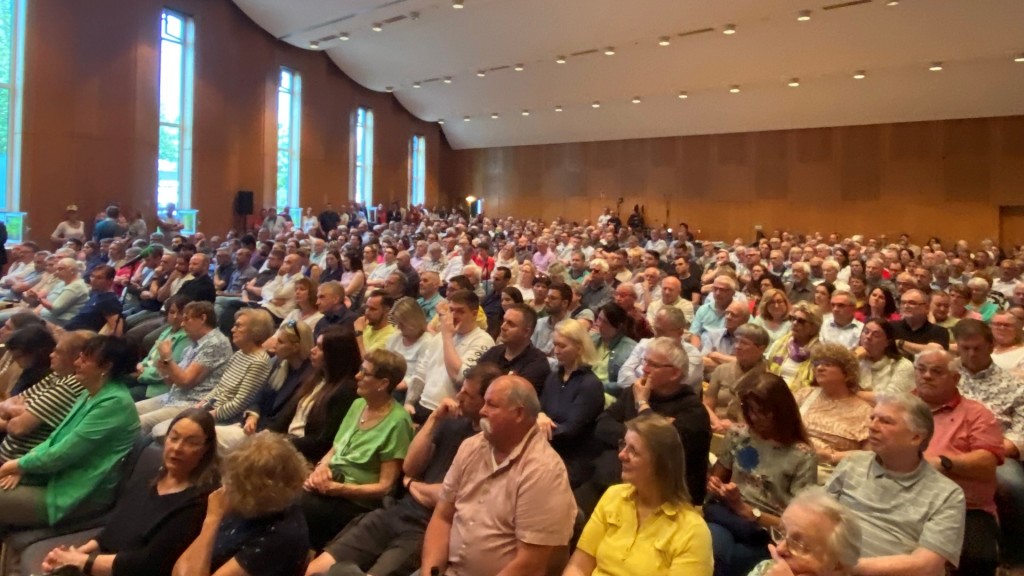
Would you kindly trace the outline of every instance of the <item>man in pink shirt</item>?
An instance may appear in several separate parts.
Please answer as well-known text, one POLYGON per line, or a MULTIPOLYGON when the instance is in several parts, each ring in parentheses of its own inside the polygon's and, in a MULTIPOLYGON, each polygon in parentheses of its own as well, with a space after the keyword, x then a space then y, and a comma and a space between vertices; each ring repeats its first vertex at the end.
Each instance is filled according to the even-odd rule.
POLYGON ((1003 462, 1004 454, 1001 427, 992 412, 982 404, 962 396, 957 387, 960 375, 955 366, 955 357, 944 350, 925 350, 915 358, 916 393, 932 410, 935 428, 934 433, 925 452, 925 458, 932 466, 958 484, 964 492, 967 510, 964 541, 958 573, 976 575, 994 575, 998 566, 998 543, 1000 533, 996 517, 995 495, 996 487, 996 468, 1003 462))
POLYGON ((549 238, 542 236, 536 240, 536 251, 532 257, 532 261, 539 273, 547 274, 549 266, 557 260, 557 256, 553 251, 549 249, 549 238))
POLYGON ((520 376, 503 376, 494 380, 485 395, 480 424, 483 433, 465 440, 445 478, 440 497, 425 534, 420 575, 429 576, 434 569, 447 576, 489 576, 499 574, 546 574, 553 563, 567 560, 567 545, 572 534, 576 508, 564 464, 535 426, 540 404, 533 386, 520 376))

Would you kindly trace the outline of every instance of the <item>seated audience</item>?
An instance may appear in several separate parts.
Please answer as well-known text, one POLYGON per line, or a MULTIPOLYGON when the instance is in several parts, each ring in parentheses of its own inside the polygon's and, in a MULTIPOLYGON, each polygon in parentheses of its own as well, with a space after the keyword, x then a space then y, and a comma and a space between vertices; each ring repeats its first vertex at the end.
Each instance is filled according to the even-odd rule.
POLYGON ((870 292, 868 296, 865 309, 861 312, 855 313, 855 317, 858 321, 865 322, 872 319, 882 319, 890 321, 898 321, 901 317, 898 310, 899 306, 892 292, 884 288, 878 287, 874 287, 870 292))
POLYGON ((859 344, 854 350, 854 354, 860 361, 860 390, 857 395, 872 404, 877 393, 909 392, 913 387, 913 365, 897 349, 893 325, 886 320, 877 318, 866 321, 859 344))
POLYGON ((828 465, 835 465, 850 451, 863 449, 866 444, 871 406, 868 402, 858 396, 860 369, 855 356, 844 345, 835 343, 822 343, 812 353, 811 360, 814 367, 814 379, 809 387, 798 390, 794 393, 808 435, 820 461, 828 465))
MULTIPOLYGON (((763 374, 748 388, 742 391, 740 398, 745 426, 734 426, 726 435, 724 447, 712 469, 707 484, 708 502, 704 507, 704 514, 711 531, 714 550, 716 576, 744 576, 758 563, 769 558, 769 529, 779 525, 780 516, 793 498, 801 489, 817 484, 817 461, 792 394, 784 381, 775 374, 763 374)), ((808 306, 801 302, 794 307, 808 306)))
POLYGON ((48 376, 51 372, 50 357, 56 345, 54 338, 50 331, 43 325, 29 325, 14 332, 6 343, 6 348, 21 369, 21 373, 10 389, 10 396, 16 396, 27 391, 48 376))
POLYGON ((536 311, 526 303, 514 305, 505 311, 500 330, 501 343, 494 346, 481 355, 477 362, 488 362, 498 365, 503 373, 519 375, 532 383, 540 396, 551 371, 547 357, 530 340, 538 321, 536 311))
POLYGON ((391 317, 396 330, 385 342, 384 348, 400 355, 405 359, 407 368, 405 378, 395 390, 396 399, 404 404, 408 389, 408 383, 422 356, 428 348, 427 343, 436 336, 427 331, 427 319, 422 309, 413 297, 403 297, 398 300, 392 308, 391 317))
POLYGON ((1003 369, 1014 373, 1019 377, 1024 376, 1024 334, 1022 334, 1022 321, 1010 312, 998 312, 993 317, 989 325, 992 329, 994 344, 992 356, 993 361, 1003 369))
POLYGON ((724 433, 741 420, 740 398, 741 392, 753 384, 759 376, 768 370, 764 355, 770 339, 768 332, 761 326, 749 323, 736 329, 735 360, 721 365, 714 369, 707 387, 703 392, 703 402, 709 414, 712 430, 717 433, 724 433))
POLYGON ((901 296, 900 303, 902 319, 893 324, 894 332, 897 342, 897 348, 909 359, 918 353, 927 349, 949 349, 950 335, 948 330, 932 323, 928 320, 930 297, 922 291, 917 289, 912 289, 907 291, 901 296))
POLYGON ((678 434, 671 422, 660 416, 649 414, 640 416, 626 423, 627 431, 618 457, 622 462, 622 483, 607 489, 587 523, 577 547, 563 576, 586 576, 621 573, 642 574, 653 576, 683 574, 701 576, 711 576, 713 560, 710 534, 707 526, 694 506, 685 481, 684 449, 678 434))
MULTIPOLYGON (((302 277, 295 280, 293 287, 294 291, 296 308, 291 311, 282 321, 282 325, 291 321, 300 321, 304 323, 312 330, 324 315, 316 307, 317 290, 319 285, 316 281, 309 278, 302 277)), ((269 352, 274 352, 276 348, 276 340, 277 332, 263 343, 263 348, 269 352)))
POLYGON ((173 342, 165 338, 158 349, 160 357, 156 364, 158 372, 164 382, 170 386, 170 390, 165 394, 137 402, 136 408, 140 417, 143 434, 149 434, 157 424, 169 420, 187 408, 201 402, 215 387, 223 375, 232 354, 230 341, 217 329, 213 304, 206 302, 189 302, 184 309, 183 329, 191 342, 185 351, 180 362, 173 362, 173 342))
POLYGON ((963 319, 974 319, 981 320, 981 315, 974 311, 969 309, 968 306, 971 301, 972 295, 971 289, 965 284, 958 282, 949 286, 947 291, 950 295, 950 308, 949 317, 957 321, 963 319))
POLYGON ((479 363, 468 371, 462 387, 454 400, 445 400, 431 415, 413 439, 403 462, 404 493, 394 505, 369 512, 340 533, 308 567, 307 576, 319 574, 330 568, 330 574, 360 576, 367 574, 383 576, 403 576, 417 569, 424 535, 433 510, 441 495, 442 482, 463 442, 481 430, 480 420, 486 392, 492 381, 502 374, 493 364, 479 363))
POLYGON ((341 284, 332 281, 320 285, 317 290, 317 310, 324 315, 314 327, 314 339, 318 338, 325 329, 331 326, 340 326, 354 331, 354 323, 358 316, 346 306, 345 292, 341 284))
POLYGON ((803 302, 798 302, 791 307, 789 317, 791 331, 774 342, 767 353, 768 371, 782 377, 793 391, 809 386, 813 378, 813 367, 810 360, 811 353, 818 344, 818 337, 822 322, 822 316, 817 306, 803 302))
POLYGON ((28 311, 20 311, 8 318, 0 327, 0 347, 4 351, 0 357, 0 399, 7 399, 10 395, 10 391, 21 374, 21 367, 14 359, 14 354, 6 348, 6 343, 11 337, 15 331, 30 325, 44 325, 43 320, 38 316, 28 311))
POLYGON ((37 558, 40 553, 46 554, 41 567, 47 574, 65 566, 73 566, 85 574, 90 573, 97 576, 169 576, 178 558, 200 531, 206 512, 207 495, 218 487, 219 476, 214 423, 211 414, 200 409, 189 409, 176 417, 172 423, 163 449, 162 464, 155 477, 136 477, 121 494, 104 528, 60 537, 33 544, 22 556, 22 566, 31 569, 38 566, 37 558))
POLYGON ((970 301, 966 306, 967 310, 977 313, 982 321, 989 322, 993 316, 999 309, 999 305, 989 299, 990 289, 990 284, 988 280, 982 277, 976 276, 967 281, 966 285, 971 294, 970 301))
POLYGON ((659 337, 650 344, 644 358, 644 377, 636 381, 631 387, 624 389, 616 402, 598 417, 594 436, 602 453, 596 459, 594 476, 574 491, 577 503, 587 515, 592 511, 608 486, 621 482, 621 463, 617 457, 618 447, 626 432, 625 422, 645 413, 652 412, 672 420, 680 435, 685 450, 686 464, 686 482, 694 504, 699 505, 704 499, 709 450, 711 440, 710 421, 707 413, 694 389, 685 384, 688 362, 685 352, 677 340, 659 337))
POLYGON ((727 307, 725 315, 725 322, 722 328, 707 329, 701 337, 701 349, 703 368, 704 372, 709 374, 718 366, 735 360, 736 330, 749 321, 749 308, 744 302, 734 301, 727 307))
MULTIPOLYGON (((687 355, 688 367, 685 383, 696 391, 701 389, 703 377, 703 369, 702 358, 699 350, 689 343, 687 336, 687 329, 689 325, 681 309, 671 308, 663 308, 656 314, 653 326, 656 337, 667 337, 679 341, 687 355)), ((655 338, 648 338, 639 341, 619 370, 618 381, 619 388, 627 388, 643 375, 643 360, 648 346, 655 338)))
POLYGON ((595 324, 596 334, 591 335, 597 352, 597 360, 592 367, 594 373, 602 383, 606 392, 615 395, 619 393, 618 374, 622 366, 629 357, 637 343, 626 335, 631 324, 631 320, 625 310, 617 304, 611 302, 603 306, 597 311, 595 324))
POLYGON ((538 319, 536 327, 531 337, 531 342, 543 353, 547 356, 553 355, 553 337, 556 326, 568 317, 569 308, 573 298, 572 288, 564 283, 558 283, 553 285, 547 293, 544 310, 544 317, 538 319))
POLYGON ((505 574, 545 574, 557 555, 569 543, 576 515, 565 467, 535 426, 540 407, 534 386, 519 376, 500 376, 488 387, 481 415, 482 434, 466 439, 446 476, 423 542, 420 573, 492 575, 505 574))
POLYGON ((791 326, 788 319, 790 304, 783 290, 771 288, 764 291, 758 307, 756 317, 750 320, 750 324, 760 325, 768 334, 772 343, 790 331, 791 326))
POLYGON ((384 350, 375 350, 364 358, 357 379, 357 399, 353 402, 335 437, 334 445, 318 463, 305 482, 302 503, 312 547, 318 551, 355 517, 379 507, 383 498, 391 492, 400 476, 402 463, 412 437, 412 426, 408 415, 390 395, 404 376, 407 367, 400 355, 384 350))
POLYGON ((595 360, 596 352, 585 328, 577 320, 567 320, 556 326, 554 338, 554 356, 557 363, 555 371, 550 373, 540 393, 541 411, 537 418, 537 427, 563 460, 566 466, 571 487, 575 488, 592 475, 593 458, 598 454, 594 451, 593 433, 595 424, 604 407, 604 394, 602 386, 590 367, 595 360))
POLYGON ((820 336, 821 342, 826 343, 834 342, 842 345, 849 350, 854 349, 858 344, 864 325, 863 323, 855 319, 855 299, 848 291, 837 291, 833 293, 829 302, 831 313, 824 316, 820 336))
POLYGON ((926 461, 924 455, 934 431, 932 411, 920 399, 905 393, 879 394, 871 416, 868 451, 849 455, 838 465, 826 484, 827 492, 850 509, 859 520, 863 533, 861 556, 853 573, 886 575, 911 574, 938 576, 945 574, 947 566, 957 567, 964 538, 965 500, 963 490, 926 461))
POLYGON ((169 388, 159 371, 158 366, 161 357, 160 353, 161 343, 166 340, 170 342, 171 350, 170 354, 171 360, 175 363, 180 363, 191 341, 182 326, 185 318, 184 309, 189 302, 185 296, 175 294, 166 301, 166 319, 167 325, 159 335, 157 341, 146 356, 136 367, 136 384, 130 389, 136 401, 154 397, 167 393, 169 388))
POLYGON ((71 258, 62 258, 54 265, 54 275, 59 283, 45 295, 38 295, 31 290, 25 294, 30 304, 34 304, 36 312, 46 321, 58 326, 63 326, 78 314, 89 298, 89 288, 80 276, 77 262, 71 258))
POLYGON ((6 461, 0 468, 0 534, 14 527, 29 528, 51 526, 61 521, 82 518, 106 509, 113 502, 115 489, 124 470, 117 464, 131 451, 139 430, 139 419, 123 380, 134 364, 124 339, 108 336, 96 336, 87 342, 75 364, 76 375, 85 393, 80 395, 68 414, 47 439, 20 458, 6 461))
POLYGON ((47 439, 66 417, 84 391, 75 374, 75 364, 85 345, 95 335, 87 331, 63 332, 58 338, 50 359, 51 373, 36 385, 21 393, 0 403, 0 431, 6 434, 0 444, 0 462, 19 458, 47 439))
POLYGON ((773 544, 768 547, 773 558, 756 566, 749 576, 786 576, 799 574, 841 576, 852 576, 860 555, 862 537, 859 521, 851 511, 831 498, 822 489, 814 487, 806 489, 796 495, 780 518, 779 525, 769 531, 773 544))
POLYGON ((115 271, 112 267, 102 264, 92 270, 90 274, 90 294, 87 300, 75 315, 66 322, 63 327, 67 330, 78 330, 82 329, 107 334, 120 334, 123 328, 122 309, 121 302, 112 290, 115 271))
POLYGON ((707 329, 724 327, 726 308, 733 302, 737 288, 737 284, 734 278, 723 274, 715 277, 711 285, 711 297, 704 302, 694 314, 694 318, 691 324, 691 331, 693 335, 691 342, 696 346, 700 346, 700 338, 707 329))
POLYGON ((383 291, 376 289, 370 293, 365 302, 364 315, 354 321, 354 326, 361 351, 364 355, 369 352, 383 347, 395 330, 389 318, 395 299, 383 291))
POLYGON ((201 531, 176 562, 172 571, 173 576, 247 575, 252 576, 301 576, 306 568, 309 543, 301 508, 298 504, 306 471, 304 459, 290 444, 277 435, 262 432, 245 440, 224 460, 222 488, 210 493, 201 531))

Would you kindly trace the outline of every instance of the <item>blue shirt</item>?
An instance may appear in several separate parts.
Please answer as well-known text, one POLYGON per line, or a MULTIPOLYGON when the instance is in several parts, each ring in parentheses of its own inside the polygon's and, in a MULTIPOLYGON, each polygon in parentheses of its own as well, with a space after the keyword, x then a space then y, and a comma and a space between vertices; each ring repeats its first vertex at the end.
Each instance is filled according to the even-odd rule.
POLYGON ((122 313, 122 304, 114 292, 97 292, 93 291, 86 302, 76 315, 63 327, 67 331, 83 329, 98 332, 107 321, 108 316, 122 313))

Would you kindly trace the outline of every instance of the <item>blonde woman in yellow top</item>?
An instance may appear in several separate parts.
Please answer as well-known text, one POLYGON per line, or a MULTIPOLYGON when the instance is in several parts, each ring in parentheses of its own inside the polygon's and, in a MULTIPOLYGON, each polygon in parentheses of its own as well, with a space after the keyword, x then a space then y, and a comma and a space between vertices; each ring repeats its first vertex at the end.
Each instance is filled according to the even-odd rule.
POLYGON ((710 532, 701 514, 692 506, 685 480, 683 446, 677 432, 668 419, 652 414, 644 414, 626 423, 627 431, 618 455, 622 463, 622 484, 610 487, 604 494, 587 524, 563 576, 664 576, 684 574, 688 576, 711 576, 713 572, 713 556, 710 532))

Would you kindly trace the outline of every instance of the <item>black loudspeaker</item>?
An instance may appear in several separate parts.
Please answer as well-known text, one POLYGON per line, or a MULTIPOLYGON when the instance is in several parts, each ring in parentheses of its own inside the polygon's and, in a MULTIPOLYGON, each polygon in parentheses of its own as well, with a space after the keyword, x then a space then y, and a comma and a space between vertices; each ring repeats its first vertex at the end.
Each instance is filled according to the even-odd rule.
POLYGON ((253 192, 251 191, 240 190, 237 193, 235 201, 235 214, 242 216, 247 216, 252 215, 254 210, 253 197, 253 192))

